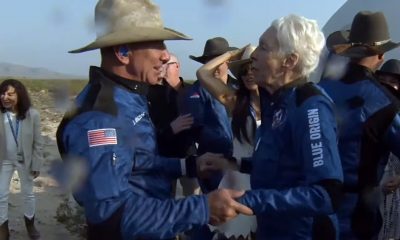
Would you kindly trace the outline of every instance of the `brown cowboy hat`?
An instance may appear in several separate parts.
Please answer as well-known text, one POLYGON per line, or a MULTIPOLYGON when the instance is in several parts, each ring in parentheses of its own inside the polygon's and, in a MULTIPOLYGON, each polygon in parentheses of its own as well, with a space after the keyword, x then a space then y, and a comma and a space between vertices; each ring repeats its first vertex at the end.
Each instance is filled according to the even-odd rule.
POLYGON ((151 41, 166 40, 190 40, 191 38, 177 31, 164 27, 158 6, 152 3, 151 0, 99 0, 95 9, 95 24, 97 36, 95 41, 84 47, 69 52, 72 53, 78 53, 96 49, 114 46, 122 44, 151 41))
POLYGON ((230 47, 228 42, 225 38, 221 37, 214 37, 216 38, 209 39, 207 40, 204 48, 203 55, 201 56, 196 57, 192 55, 188 56, 193 60, 194 60, 203 64, 212 59, 229 51, 237 49, 236 47, 230 47))
POLYGON ((382 12, 360 11, 354 18, 350 30, 340 31, 336 31, 328 36, 327 41, 327 49, 336 54, 348 57, 360 58, 384 53, 398 47, 400 43, 395 43, 391 41, 385 16, 382 12))
POLYGON ((398 79, 400 82, 400 61, 396 59, 389 59, 391 60, 386 61, 379 70, 376 71, 376 74, 384 74, 391 75, 398 79))

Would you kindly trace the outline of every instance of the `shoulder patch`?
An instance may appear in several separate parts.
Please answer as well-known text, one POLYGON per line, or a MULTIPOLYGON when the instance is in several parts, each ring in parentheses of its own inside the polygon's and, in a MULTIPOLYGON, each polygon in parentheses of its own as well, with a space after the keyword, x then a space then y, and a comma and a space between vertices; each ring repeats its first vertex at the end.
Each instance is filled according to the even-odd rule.
POLYGON ((301 104, 309 98, 313 96, 319 95, 323 95, 321 91, 312 83, 307 83, 303 85, 296 88, 296 105, 297 107, 301 106, 301 104))

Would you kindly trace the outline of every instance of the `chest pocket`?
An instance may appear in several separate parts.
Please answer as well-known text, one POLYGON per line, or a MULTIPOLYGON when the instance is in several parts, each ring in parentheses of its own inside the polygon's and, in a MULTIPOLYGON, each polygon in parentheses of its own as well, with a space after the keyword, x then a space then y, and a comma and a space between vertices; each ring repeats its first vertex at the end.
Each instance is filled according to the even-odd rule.
POLYGON ((263 136, 257 140, 253 159, 254 159, 253 165, 252 176, 253 185, 258 186, 267 187, 272 185, 275 179, 278 175, 279 162, 280 154, 278 148, 272 147, 275 141, 273 137, 263 136))

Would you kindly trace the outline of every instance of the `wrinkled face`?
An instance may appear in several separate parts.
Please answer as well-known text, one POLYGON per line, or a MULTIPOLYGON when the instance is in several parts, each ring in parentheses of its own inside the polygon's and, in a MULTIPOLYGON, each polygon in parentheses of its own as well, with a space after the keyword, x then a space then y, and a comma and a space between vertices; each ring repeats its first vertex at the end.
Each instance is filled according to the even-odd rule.
POLYGON ((257 90, 258 86, 255 82, 254 76, 251 67, 251 63, 248 63, 242 66, 241 79, 243 82, 246 88, 251 91, 252 90, 257 90))
POLYGON ((279 48, 278 41, 276 35, 277 33, 275 29, 270 27, 262 34, 259 40, 259 44, 251 56, 252 62, 252 69, 254 76, 256 84, 262 87, 275 86, 282 79, 283 75, 282 67, 283 59, 278 53, 279 48))
POLYGON ((133 79, 136 80, 143 81, 153 85, 160 83, 160 76, 163 70, 163 64, 167 62, 170 56, 163 41, 153 41, 151 42, 135 43, 129 45, 130 52, 129 57, 129 63, 127 67, 128 73, 132 76, 138 77, 140 79, 133 79))
POLYGON ((8 86, 8 89, 3 93, 1 93, 1 103, 4 108, 9 109, 11 110, 16 108, 18 101, 18 96, 14 87, 10 86, 8 86))
POLYGON ((180 72, 180 65, 177 58, 173 55, 171 55, 169 61, 165 64, 166 68, 166 77, 175 78, 177 75, 179 78, 180 72))
POLYGON ((225 63, 220 64, 216 69, 214 73, 214 77, 218 79, 226 79, 228 74, 228 66, 227 62, 223 62, 225 63))

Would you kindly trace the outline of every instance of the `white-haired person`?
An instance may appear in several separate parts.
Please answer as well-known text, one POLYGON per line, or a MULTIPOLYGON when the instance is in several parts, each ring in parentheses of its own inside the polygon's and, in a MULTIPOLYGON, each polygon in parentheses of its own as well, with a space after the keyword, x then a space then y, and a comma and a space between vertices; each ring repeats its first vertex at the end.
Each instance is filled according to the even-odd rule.
POLYGON ((336 123, 332 103, 320 88, 306 80, 318 64, 320 53, 324 45, 324 37, 316 22, 301 16, 290 15, 275 20, 259 39, 259 44, 251 56, 254 78, 259 87, 261 107, 261 125, 258 132, 253 156, 248 159, 229 159, 222 164, 216 161, 203 163, 211 169, 234 168, 251 173, 251 188, 238 200, 251 208, 257 217, 257 225, 256 239, 337 239, 334 213, 339 204, 342 180, 342 170, 337 145, 336 123))
MULTIPOLYGON (((159 154, 165 157, 171 157, 184 158, 195 153, 196 149, 195 144, 187 140, 191 131, 186 131, 193 125, 193 117, 189 114, 180 114, 180 103, 184 96, 190 85, 186 83, 180 75, 181 64, 175 55, 170 53, 170 58, 163 68, 160 84, 150 85, 148 93, 149 109, 149 113, 156 130, 157 136, 157 145, 159 154)), ((192 178, 182 177, 180 181, 183 196, 188 196, 194 194, 199 191, 197 180, 192 178)), ((175 196, 176 190, 176 181, 171 182, 172 192, 172 196, 175 196)), ((165 188, 164 191, 170 191, 171 189, 165 188)))
POLYGON ((190 156, 186 159, 162 157, 158 154, 155 130, 148 113, 147 90, 149 85, 157 84, 164 64, 170 57, 163 40, 184 40, 190 38, 183 34, 163 26, 158 7, 149 0, 101 0, 96 4, 95 21, 98 30, 97 38, 93 43, 71 52, 76 53, 99 49, 101 54, 101 67, 91 67, 89 82, 77 97, 74 108, 65 115, 57 131, 57 142, 64 161, 80 161, 89 172, 82 183, 73 193, 75 199, 84 209, 88 227, 87 238, 96 240, 169 239, 174 238, 177 234, 208 223, 220 224, 242 213, 251 214, 251 210, 234 200, 244 192, 229 190, 217 190, 205 195, 190 196, 184 199, 175 200, 170 197, 170 192, 164 190, 177 178, 185 175, 194 177, 198 171, 196 162, 205 158, 220 160, 220 155, 208 153, 198 156, 190 156))

